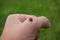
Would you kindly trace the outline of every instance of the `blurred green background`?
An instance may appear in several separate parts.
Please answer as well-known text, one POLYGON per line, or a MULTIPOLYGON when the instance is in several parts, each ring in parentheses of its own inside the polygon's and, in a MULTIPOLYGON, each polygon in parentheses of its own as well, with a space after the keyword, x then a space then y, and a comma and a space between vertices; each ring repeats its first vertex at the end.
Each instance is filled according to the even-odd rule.
POLYGON ((13 14, 18 14, 16 13, 21 14, 27 14, 39 16, 45 16, 49 19, 51 23, 51 27, 48 29, 41 29, 40 33, 41 31, 40 35, 40 39, 38 40, 42 39, 40 40, 60 40, 60 0, 0 0, 0 36, 3 30, 6 19, 8 15, 13 14))

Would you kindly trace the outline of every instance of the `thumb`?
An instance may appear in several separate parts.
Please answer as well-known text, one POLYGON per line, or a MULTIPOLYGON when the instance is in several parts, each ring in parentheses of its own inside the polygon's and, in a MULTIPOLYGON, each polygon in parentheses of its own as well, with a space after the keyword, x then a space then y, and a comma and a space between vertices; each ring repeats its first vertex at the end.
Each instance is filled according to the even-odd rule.
POLYGON ((43 16, 39 17, 31 17, 27 18, 23 24, 27 27, 29 27, 29 26, 34 29, 45 28, 49 28, 51 25, 48 19, 49 18, 47 18, 43 16))

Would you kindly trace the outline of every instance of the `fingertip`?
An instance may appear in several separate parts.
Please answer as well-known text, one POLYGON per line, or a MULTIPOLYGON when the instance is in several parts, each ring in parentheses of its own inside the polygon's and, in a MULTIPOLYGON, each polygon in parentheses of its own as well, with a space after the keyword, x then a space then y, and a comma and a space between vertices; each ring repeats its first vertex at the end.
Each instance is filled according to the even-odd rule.
POLYGON ((39 25, 40 23, 40 28, 48 28, 52 25, 51 24, 47 17, 43 16, 39 16, 41 17, 38 17, 39 25))

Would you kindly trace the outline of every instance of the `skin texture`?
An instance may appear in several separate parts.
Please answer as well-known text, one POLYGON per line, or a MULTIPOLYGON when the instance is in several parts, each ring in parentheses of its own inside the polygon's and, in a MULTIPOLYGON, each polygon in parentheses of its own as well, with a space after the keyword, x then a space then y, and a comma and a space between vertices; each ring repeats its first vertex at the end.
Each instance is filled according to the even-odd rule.
POLYGON ((37 40, 39 36, 39 31, 37 31, 41 28, 46 28, 44 27, 49 28, 50 24, 49 20, 45 17, 43 17, 45 16, 37 17, 33 15, 19 14, 11 14, 13 15, 9 15, 6 21, 5 26, 3 32, 1 36, 1 40, 37 40))

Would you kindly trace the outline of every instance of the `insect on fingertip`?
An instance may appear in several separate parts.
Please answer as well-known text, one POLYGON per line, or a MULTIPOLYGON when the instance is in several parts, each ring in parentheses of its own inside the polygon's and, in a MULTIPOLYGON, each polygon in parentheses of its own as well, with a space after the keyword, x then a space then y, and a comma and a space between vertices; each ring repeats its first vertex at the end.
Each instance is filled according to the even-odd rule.
POLYGON ((29 21, 32 22, 34 20, 31 18, 29 18, 29 21))

